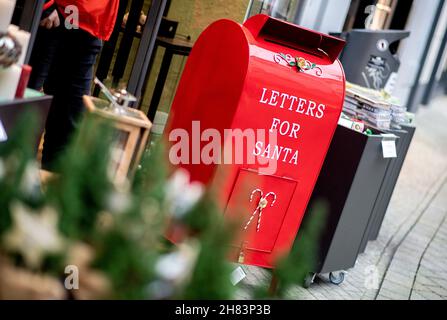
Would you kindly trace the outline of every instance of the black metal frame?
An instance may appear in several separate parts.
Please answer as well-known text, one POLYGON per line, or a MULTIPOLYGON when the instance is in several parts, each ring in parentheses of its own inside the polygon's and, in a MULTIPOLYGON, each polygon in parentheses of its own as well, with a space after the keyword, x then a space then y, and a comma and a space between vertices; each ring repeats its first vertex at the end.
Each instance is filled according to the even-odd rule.
MULTIPOLYGON (((149 107, 147 115, 149 120, 153 121, 157 112, 165 85, 173 57, 176 55, 187 57, 191 51, 191 47, 187 46, 178 45, 158 39, 156 42, 156 47, 154 53, 154 57, 157 50, 157 46, 161 46, 165 48, 164 54, 155 86, 152 97, 149 107)), ((148 77, 145 78, 144 88, 147 84, 148 77)), ((144 97, 144 89, 142 95, 144 97)), ((152 65, 153 61, 149 64, 152 65)), ((149 71, 150 73, 150 66, 149 71)))
POLYGON ((167 2, 167 0, 153 0, 147 18, 147 22, 145 26, 132 70, 129 81, 127 91, 140 98, 141 100, 141 94, 149 68, 151 56, 152 56, 158 31, 161 21, 167 2))
POLYGON ((29 0, 24 2, 24 5, 21 17, 20 18, 20 28, 27 31, 31 33, 31 35, 27 54, 25 59, 25 63, 28 63, 39 26, 41 14, 42 14, 43 7, 45 0, 41 0, 29 1, 29 0))
MULTIPOLYGON (((119 63, 115 63, 112 73, 113 79, 113 86, 118 86, 120 79, 123 78, 127 64, 135 37, 135 31, 137 26, 139 22, 140 13, 143 8, 145 0, 133 0, 131 3, 128 18, 118 50, 116 59, 119 63)), ((121 21, 117 21, 117 26, 116 24, 115 29, 119 29, 121 21)))

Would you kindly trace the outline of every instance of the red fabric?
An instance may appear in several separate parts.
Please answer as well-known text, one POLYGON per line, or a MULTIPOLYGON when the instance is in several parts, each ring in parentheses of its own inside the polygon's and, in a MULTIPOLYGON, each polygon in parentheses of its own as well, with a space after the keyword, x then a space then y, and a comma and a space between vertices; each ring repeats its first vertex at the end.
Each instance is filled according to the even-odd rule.
POLYGON ((48 2, 44 4, 43 9, 43 10, 47 10, 48 9, 54 4, 54 0, 52 0, 48 1, 48 2))
POLYGON ((79 27, 98 38, 105 40, 109 39, 113 30, 119 5, 119 0, 55 0, 62 14, 66 16, 72 12, 65 13, 65 7, 73 5, 79 9, 79 27))

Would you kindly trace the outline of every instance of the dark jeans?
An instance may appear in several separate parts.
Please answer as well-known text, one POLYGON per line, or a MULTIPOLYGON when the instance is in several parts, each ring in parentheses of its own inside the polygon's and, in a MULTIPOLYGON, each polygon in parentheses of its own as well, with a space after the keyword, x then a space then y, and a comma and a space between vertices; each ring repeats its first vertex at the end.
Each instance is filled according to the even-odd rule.
POLYGON ((37 90, 44 89, 45 93, 54 96, 48 116, 45 129, 44 146, 42 158, 42 168, 53 171, 54 162, 65 148, 76 128, 78 120, 84 109, 82 97, 90 92, 96 58, 102 47, 102 41, 82 30, 66 29, 61 21, 61 27, 48 30, 41 27, 38 33, 31 58, 30 63, 33 68, 29 86, 37 90))

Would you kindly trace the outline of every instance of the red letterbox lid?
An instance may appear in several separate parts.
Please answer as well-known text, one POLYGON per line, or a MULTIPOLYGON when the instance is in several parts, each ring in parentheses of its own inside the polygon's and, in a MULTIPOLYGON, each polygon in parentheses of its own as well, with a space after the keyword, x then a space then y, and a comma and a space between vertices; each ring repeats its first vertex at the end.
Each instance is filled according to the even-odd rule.
POLYGON ((319 56, 327 56, 332 64, 339 56, 345 45, 345 40, 311 30, 283 21, 275 19, 263 14, 259 14, 247 20, 244 25, 252 34, 256 38, 262 37, 266 40, 280 44, 287 47, 290 47, 319 56))

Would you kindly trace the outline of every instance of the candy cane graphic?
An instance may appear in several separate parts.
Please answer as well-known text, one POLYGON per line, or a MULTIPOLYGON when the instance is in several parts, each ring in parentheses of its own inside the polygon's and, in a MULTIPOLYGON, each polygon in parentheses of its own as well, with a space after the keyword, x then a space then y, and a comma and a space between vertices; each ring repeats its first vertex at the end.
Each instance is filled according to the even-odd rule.
POLYGON ((260 199, 257 206, 246 225, 245 224, 244 230, 247 230, 248 227, 258 212, 258 218, 256 231, 259 232, 261 225, 262 214, 262 210, 266 208, 269 202, 268 202, 267 198, 269 197, 273 197, 273 199, 271 203, 270 202, 270 207, 272 207, 276 201, 277 195, 273 192, 268 192, 264 198, 263 193, 261 189, 256 189, 254 190, 253 190, 250 196, 250 202, 252 202, 253 198, 253 196, 257 193, 261 194, 260 195, 260 199))

